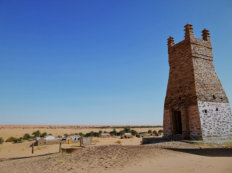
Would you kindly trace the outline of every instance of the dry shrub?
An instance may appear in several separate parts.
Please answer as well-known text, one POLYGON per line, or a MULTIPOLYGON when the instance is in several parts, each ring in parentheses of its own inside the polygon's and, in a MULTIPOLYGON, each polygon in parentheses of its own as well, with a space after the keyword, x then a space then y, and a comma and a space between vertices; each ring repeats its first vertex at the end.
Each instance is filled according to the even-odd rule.
POLYGON ((40 150, 48 148, 49 147, 45 145, 43 146, 38 146, 37 145, 36 150, 40 150))
POLYGON ((0 143, 1 145, 4 141, 3 138, 0 137, 0 143))
POLYGON ((93 138, 92 143, 95 144, 100 141, 98 139, 94 139, 93 138))
POLYGON ((56 165, 61 165, 65 164, 65 161, 61 160, 60 160, 58 161, 57 161, 56 165))
POLYGON ((122 141, 118 140, 114 143, 121 144, 121 142, 122 141))
POLYGON ((232 148, 232 142, 226 142, 225 141, 224 146, 228 148, 232 148))

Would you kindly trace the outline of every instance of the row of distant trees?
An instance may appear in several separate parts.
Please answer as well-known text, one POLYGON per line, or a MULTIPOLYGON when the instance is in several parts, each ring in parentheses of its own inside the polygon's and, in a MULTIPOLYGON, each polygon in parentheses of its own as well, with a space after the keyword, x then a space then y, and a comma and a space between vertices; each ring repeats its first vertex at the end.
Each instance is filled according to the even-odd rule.
MULTIPOLYGON (((32 140, 36 138, 37 137, 44 137, 48 135, 46 132, 42 133, 38 130, 34 132, 30 135, 29 133, 24 134, 23 136, 18 138, 16 137, 9 137, 8 140, 7 138, 5 142, 9 142, 18 143, 29 140, 32 140)), ((4 141, 3 138, 0 137, 0 143, 1 145, 4 141)), ((50 133, 49 135, 51 135, 50 133)))
POLYGON ((108 133, 112 136, 121 136, 125 134, 126 133, 130 133, 134 136, 139 135, 148 134, 158 136, 162 134, 163 132, 163 130, 155 131, 157 130, 149 130, 146 132, 138 132, 135 130, 129 128, 125 128, 122 130, 116 131, 118 130, 114 129, 113 130, 109 132, 105 131, 104 132, 100 130, 101 131, 97 132, 92 131, 85 134, 81 133, 76 133, 76 135, 78 135, 86 137, 100 137, 102 133, 108 133))
MULTIPOLYGON (((125 134, 126 133, 130 133, 134 136, 140 135, 147 134, 158 136, 162 134, 163 132, 163 130, 155 131, 157 130, 149 130, 146 132, 138 132, 135 130, 129 128, 125 128, 122 130, 116 131, 118 130, 114 129, 113 130, 109 132, 105 131, 104 132, 100 130, 101 131, 97 132, 92 131, 85 134, 81 132, 79 133, 75 133, 75 135, 79 135, 83 137, 100 137, 102 133, 108 133, 112 136, 121 136, 125 134)), ((46 137, 47 135, 51 135, 53 134, 48 134, 45 132, 42 133, 38 130, 37 130, 30 135, 29 133, 24 134, 24 136, 18 138, 14 137, 10 137, 4 142, 9 142, 18 143, 29 140, 32 140, 36 138, 37 137, 46 137)), ((3 138, 0 137, 0 143, 1 145, 4 141, 3 138)), ((74 135, 72 134, 64 134, 65 138, 66 137, 70 135, 74 135)), ((62 136, 57 136, 60 137, 62 136)))
POLYGON ((1 145, 4 141, 3 138, 0 137, 0 143, 1 145))

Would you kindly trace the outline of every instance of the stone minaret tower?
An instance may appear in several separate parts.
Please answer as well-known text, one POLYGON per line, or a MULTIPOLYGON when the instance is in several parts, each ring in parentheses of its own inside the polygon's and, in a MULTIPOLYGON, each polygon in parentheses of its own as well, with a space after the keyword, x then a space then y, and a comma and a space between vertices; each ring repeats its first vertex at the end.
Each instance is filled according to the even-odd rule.
POLYGON ((213 63, 213 57, 212 48, 209 31, 205 29, 202 32, 202 39, 196 38, 194 36, 192 25, 188 24, 185 27, 185 39, 175 45, 173 37, 168 37, 168 49, 170 70, 164 109, 164 137, 183 139, 202 139, 206 141, 221 141, 221 139, 231 139, 232 135, 232 118, 230 106, 228 99, 217 75, 213 63))

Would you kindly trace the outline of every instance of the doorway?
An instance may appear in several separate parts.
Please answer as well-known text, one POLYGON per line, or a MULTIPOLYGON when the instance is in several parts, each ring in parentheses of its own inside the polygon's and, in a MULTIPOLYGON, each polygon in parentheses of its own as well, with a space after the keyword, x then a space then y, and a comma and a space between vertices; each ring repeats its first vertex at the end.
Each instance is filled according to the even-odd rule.
POLYGON ((173 134, 182 134, 182 127, 181 112, 179 111, 174 111, 173 114, 173 134))

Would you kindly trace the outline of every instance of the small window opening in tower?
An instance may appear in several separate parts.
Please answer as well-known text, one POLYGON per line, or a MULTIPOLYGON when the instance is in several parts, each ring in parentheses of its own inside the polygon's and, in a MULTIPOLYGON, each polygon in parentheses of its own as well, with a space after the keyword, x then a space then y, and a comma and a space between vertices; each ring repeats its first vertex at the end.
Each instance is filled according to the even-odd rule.
POLYGON ((216 111, 218 111, 218 108, 216 108, 216 111))
POLYGON ((213 95, 213 99, 216 99, 216 97, 217 96, 213 95))
POLYGON ((207 113, 207 112, 206 108, 204 111, 203 109, 203 113, 207 113))

